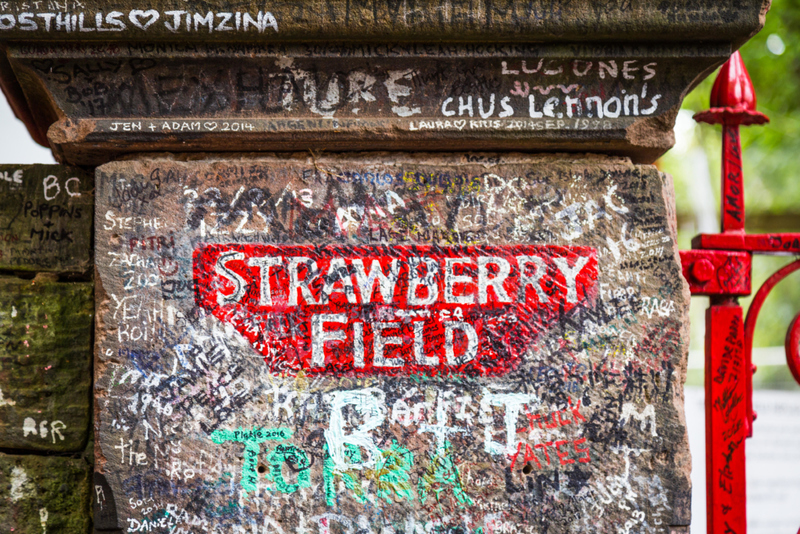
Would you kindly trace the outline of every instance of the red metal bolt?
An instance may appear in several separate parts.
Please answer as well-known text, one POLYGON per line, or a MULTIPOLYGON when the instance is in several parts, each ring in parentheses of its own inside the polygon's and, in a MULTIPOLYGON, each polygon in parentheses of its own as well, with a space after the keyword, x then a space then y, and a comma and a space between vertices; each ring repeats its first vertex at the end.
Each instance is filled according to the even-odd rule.
POLYGON ((706 283, 712 279, 715 271, 714 265, 707 259, 700 259, 692 264, 691 273, 692 278, 698 283, 706 283))

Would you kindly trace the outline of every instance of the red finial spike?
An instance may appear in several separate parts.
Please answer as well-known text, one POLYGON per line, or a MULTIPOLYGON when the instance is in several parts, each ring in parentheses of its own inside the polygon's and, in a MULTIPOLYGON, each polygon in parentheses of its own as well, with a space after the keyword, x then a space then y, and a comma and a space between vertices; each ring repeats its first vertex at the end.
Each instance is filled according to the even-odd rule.
MULTIPOLYGON (((714 83, 711 96, 711 109, 695 114, 694 119, 699 122, 723 125, 722 192, 722 233, 743 234, 745 229, 744 192, 742 170, 741 145, 739 129, 741 125, 763 124, 768 122, 768 118, 756 110, 756 98, 754 88, 738 50, 729 59, 721 68, 714 83)), ((752 406, 748 403, 748 414, 752 414, 752 406)))
POLYGON ((756 111, 756 97, 753 85, 740 54, 737 50, 721 68, 713 86, 710 102, 712 108, 725 108, 752 111, 756 111))
POLYGON ((737 50, 721 68, 713 85, 710 102, 712 106, 710 110, 698 113, 694 116, 696 121, 714 124, 740 125, 763 124, 769 121, 767 117, 756 110, 756 97, 753 85, 739 52, 737 50))

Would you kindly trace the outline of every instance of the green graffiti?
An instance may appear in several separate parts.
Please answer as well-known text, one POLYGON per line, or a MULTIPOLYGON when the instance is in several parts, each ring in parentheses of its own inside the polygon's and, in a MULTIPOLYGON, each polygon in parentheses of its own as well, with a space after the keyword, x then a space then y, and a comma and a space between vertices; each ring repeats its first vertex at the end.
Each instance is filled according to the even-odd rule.
POLYGON ((381 456, 378 460, 375 472, 378 498, 383 498, 389 503, 393 502, 393 493, 399 497, 410 501, 414 499, 412 483, 410 481, 410 472, 413 465, 413 454, 407 449, 401 446, 395 441, 390 449, 382 451, 381 456))
POLYGON ((440 492, 451 492, 461 508, 472 505, 473 501, 464 491, 459 471, 450 452, 451 446, 450 441, 445 441, 444 450, 440 453, 436 453, 418 481, 418 492, 421 503, 425 501, 432 491, 438 503, 440 492))
MULTIPOLYGON (((336 500, 336 478, 340 478, 351 492, 356 501, 364 504, 368 499, 365 490, 360 481, 364 478, 375 482, 377 496, 384 499, 389 503, 394 502, 393 495, 410 501, 414 499, 413 486, 410 480, 410 474, 413 463, 413 453, 394 442, 388 450, 382 450, 374 469, 366 469, 361 472, 353 470, 341 471, 336 469, 333 461, 328 452, 327 445, 324 446, 325 454, 323 464, 324 486, 327 505, 332 507, 336 500)), ((362 457, 360 448, 351 444, 345 444, 344 451, 349 463, 361 463, 362 457)))
POLYGON ((311 462, 305 451, 293 445, 279 444, 275 448, 267 457, 267 461, 270 466, 266 479, 275 482, 276 488, 283 493, 292 493, 303 487, 307 488, 311 486, 310 471, 311 462), (293 484, 288 484, 283 476, 282 470, 284 462, 288 464, 292 470, 296 471, 297 475, 297 482, 293 484))
POLYGON ((327 506, 333 506, 336 499, 336 495, 334 471, 334 464, 332 459, 328 452, 327 444, 323 447, 325 452, 323 462, 323 483, 326 501, 327 506))
POLYGON ((230 441, 244 443, 244 461, 242 467, 242 476, 241 485, 244 491, 256 491, 257 475, 258 456, 260 452, 260 444, 269 440, 280 441, 290 439, 293 432, 287 428, 278 428, 274 429, 256 428, 245 430, 241 427, 236 430, 215 430, 209 438, 218 445, 230 441))
MULTIPOLYGON (((333 460, 329 455, 327 443, 324 447, 325 454, 323 462, 324 490, 325 489, 326 502, 328 506, 333 506, 336 499, 336 476, 340 477, 347 488, 353 492, 353 496, 359 503, 363 503, 367 502, 367 497, 361 485, 358 480, 358 475, 351 470, 345 471, 340 471, 335 468, 333 460)), ((360 448, 351 444, 344 444, 344 453, 350 463, 360 463, 362 460, 360 448)))

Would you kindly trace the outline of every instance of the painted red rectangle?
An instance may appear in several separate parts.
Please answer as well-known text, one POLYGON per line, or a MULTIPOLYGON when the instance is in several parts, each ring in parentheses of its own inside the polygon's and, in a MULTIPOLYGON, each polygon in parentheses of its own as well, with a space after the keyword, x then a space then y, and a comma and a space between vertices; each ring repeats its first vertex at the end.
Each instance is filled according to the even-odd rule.
POLYGON ((710 306, 706 312, 705 379, 707 523, 709 532, 745 532, 733 530, 738 526, 746 525, 746 498, 745 441, 747 437, 747 385, 746 374, 751 372, 746 366, 744 354, 744 324, 742 308, 738 305, 723 304, 710 306))
POLYGON ((197 304, 223 322, 233 325, 263 356, 271 371, 293 374, 303 369, 307 374, 436 374, 501 375, 515 368, 542 333, 578 306, 592 305, 596 296, 597 261, 595 248, 523 245, 497 246, 279 246, 260 244, 212 244, 199 247, 193 254, 197 304))

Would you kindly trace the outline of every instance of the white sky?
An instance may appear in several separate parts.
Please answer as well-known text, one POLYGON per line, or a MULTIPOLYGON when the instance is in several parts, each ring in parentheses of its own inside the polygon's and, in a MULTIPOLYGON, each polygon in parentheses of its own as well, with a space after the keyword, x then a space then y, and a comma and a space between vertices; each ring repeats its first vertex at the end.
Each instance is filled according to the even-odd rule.
POLYGON ((0 95, 0 142, 0 164, 56 163, 50 150, 39 145, 32 140, 24 124, 15 117, 5 98, 0 95))

